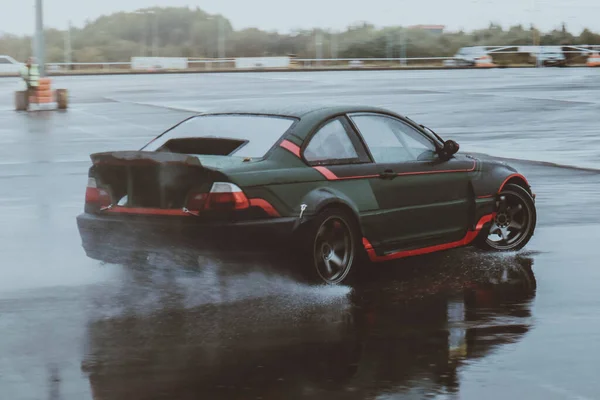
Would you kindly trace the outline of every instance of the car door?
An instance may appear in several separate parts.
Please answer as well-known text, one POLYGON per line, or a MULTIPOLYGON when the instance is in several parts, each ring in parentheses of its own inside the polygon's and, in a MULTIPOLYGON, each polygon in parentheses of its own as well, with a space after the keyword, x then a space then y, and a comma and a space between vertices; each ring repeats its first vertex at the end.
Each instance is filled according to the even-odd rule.
POLYGON ((370 181, 381 211, 374 217, 379 226, 377 241, 384 252, 433 246, 462 239, 467 232, 473 199, 470 183, 469 171, 474 170, 475 161, 465 157, 454 157, 444 162, 438 155, 433 139, 407 122, 388 115, 373 113, 358 113, 349 115, 353 125, 367 145, 370 155, 375 162, 379 178, 370 181))
POLYGON ((358 210, 362 229, 364 234, 369 237, 376 235, 379 228, 370 218, 364 218, 365 214, 378 210, 378 203, 372 188, 371 181, 380 179, 376 165, 369 156, 365 146, 352 126, 349 120, 344 115, 329 120, 320 125, 308 139, 307 144, 303 149, 302 155, 306 162, 312 167, 317 170, 328 180, 327 187, 336 190, 337 194, 344 198, 358 210))

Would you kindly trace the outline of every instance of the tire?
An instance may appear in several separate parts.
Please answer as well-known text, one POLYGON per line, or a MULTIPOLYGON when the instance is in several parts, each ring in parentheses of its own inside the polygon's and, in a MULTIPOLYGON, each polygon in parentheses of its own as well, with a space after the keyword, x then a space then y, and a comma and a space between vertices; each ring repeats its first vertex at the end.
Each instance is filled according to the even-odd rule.
POLYGON ((300 234, 301 246, 299 250, 301 253, 298 259, 302 261, 300 267, 304 277, 312 283, 317 283, 333 285, 350 283, 356 275, 359 266, 364 259, 364 250, 361 245, 360 228, 356 219, 350 212, 337 208, 325 209, 310 222, 300 234))
POLYGON ((537 214, 534 199, 528 191, 519 185, 513 184, 507 184, 502 191, 497 197, 496 210, 495 208, 496 216, 491 225, 486 230, 482 231, 476 242, 477 246, 488 251, 500 251, 505 252, 514 251, 518 251, 525 247, 533 236, 536 227, 537 219, 537 214))

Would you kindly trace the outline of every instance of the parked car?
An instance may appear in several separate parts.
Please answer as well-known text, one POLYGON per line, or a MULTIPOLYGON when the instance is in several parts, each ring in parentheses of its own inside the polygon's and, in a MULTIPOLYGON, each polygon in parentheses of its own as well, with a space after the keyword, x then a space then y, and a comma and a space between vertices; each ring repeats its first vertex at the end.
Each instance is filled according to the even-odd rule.
POLYGON ((536 224, 535 197, 526 178, 504 163, 458 154, 458 144, 409 119, 382 108, 363 106, 310 106, 214 111, 189 118, 156 137, 139 151, 118 151, 92 154, 84 211, 77 219, 84 247, 90 257, 101 259, 104 252, 135 249, 140 240, 147 246, 179 238, 214 252, 243 251, 284 251, 301 265, 312 279, 334 285, 350 279, 362 261, 380 262, 475 244, 491 251, 514 251, 523 248, 533 235, 536 224))
POLYGON ((13 58, 9 56, 5 55, 0 55, 0 74, 19 74, 24 65, 24 64, 17 61, 13 58))

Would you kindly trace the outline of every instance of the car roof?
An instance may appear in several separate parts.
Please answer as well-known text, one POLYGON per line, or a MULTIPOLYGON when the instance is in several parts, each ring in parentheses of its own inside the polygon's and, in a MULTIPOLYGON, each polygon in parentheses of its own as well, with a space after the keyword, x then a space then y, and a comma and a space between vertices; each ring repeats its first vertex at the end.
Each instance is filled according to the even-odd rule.
POLYGON ((221 107, 208 110, 199 115, 232 114, 256 114, 298 118, 302 119, 308 117, 322 120, 328 117, 344 113, 363 112, 376 112, 390 114, 394 114, 392 111, 379 107, 360 105, 351 105, 333 104, 309 102, 303 103, 293 103, 283 104, 278 103, 231 107, 221 107))

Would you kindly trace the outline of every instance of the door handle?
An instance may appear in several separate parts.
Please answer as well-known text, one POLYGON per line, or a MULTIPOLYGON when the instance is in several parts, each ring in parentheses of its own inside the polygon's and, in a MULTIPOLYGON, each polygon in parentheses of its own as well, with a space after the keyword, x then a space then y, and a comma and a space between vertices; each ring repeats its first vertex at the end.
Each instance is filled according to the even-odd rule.
POLYGON ((388 169, 380 173, 379 177, 382 179, 394 179, 397 175, 396 173, 389 169, 388 169))

